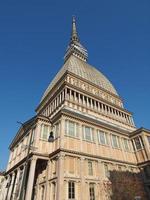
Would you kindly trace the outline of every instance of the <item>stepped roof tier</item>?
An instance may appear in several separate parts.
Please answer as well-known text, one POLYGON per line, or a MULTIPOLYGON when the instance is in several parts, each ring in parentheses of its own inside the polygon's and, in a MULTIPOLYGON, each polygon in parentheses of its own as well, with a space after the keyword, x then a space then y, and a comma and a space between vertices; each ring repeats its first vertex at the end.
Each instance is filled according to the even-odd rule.
POLYGON ((78 76, 86 81, 88 81, 105 90, 114 95, 119 96, 116 90, 109 80, 99 71, 94 67, 88 64, 87 61, 88 55, 87 51, 80 42, 77 32, 75 20, 75 18, 73 18, 72 25, 72 32, 70 42, 67 48, 66 53, 64 59, 65 59, 65 63, 52 81, 44 93, 43 98, 42 96, 41 103, 54 86, 59 80, 66 72, 70 72, 78 76))

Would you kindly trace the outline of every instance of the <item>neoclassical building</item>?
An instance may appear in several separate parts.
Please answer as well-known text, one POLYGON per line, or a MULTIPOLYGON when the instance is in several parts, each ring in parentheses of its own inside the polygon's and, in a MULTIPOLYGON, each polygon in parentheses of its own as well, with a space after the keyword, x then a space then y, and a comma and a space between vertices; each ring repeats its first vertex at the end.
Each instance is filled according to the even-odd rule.
POLYGON ((10 155, 8 164, 5 175, 5 185, 3 193, 3 200, 85 200, 103 200, 108 199, 106 193, 103 188, 104 182, 109 180, 110 172, 114 170, 123 172, 128 171, 135 174, 142 173, 143 180, 146 189, 150 196, 150 130, 142 128, 137 129, 133 120, 132 113, 124 108, 122 100, 111 82, 99 71, 88 63, 88 52, 81 44, 77 33, 75 20, 73 17, 71 38, 64 57, 64 64, 49 85, 44 93, 42 98, 36 110, 36 115, 24 123, 18 131, 10 146, 10 155))

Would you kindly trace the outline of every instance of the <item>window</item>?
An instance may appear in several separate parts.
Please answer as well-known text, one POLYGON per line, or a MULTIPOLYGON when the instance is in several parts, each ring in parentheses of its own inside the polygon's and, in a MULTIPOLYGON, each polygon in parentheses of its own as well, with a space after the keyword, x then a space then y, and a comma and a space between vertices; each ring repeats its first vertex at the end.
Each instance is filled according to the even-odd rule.
POLYGON ((92 161, 88 161, 88 175, 93 175, 93 170, 92 161))
POLYGON ((16 157, 16 146, 14 149, 13 155, 13 159, 17 158, 16 157))
POLYGON ((145 166, 144 168, 144 172, 147 179, 150 179, 150 166, 145 166))
POLYGON ((105 177, 109 178, 110 176, 110 174, 109 169, 107 164, 104 165, 105 173, 105 177))
POLYGON ((60 131, 60 123, 56 123, 58 124, 55 124, 55 132, 54 130, 55 137, 56 139, 59 135, 60 131))
POLYGON ((150 136, 147 136, 147 138, 150 146, 150 136))
POLYGON ((41 138, 45 140, 49 139, 48 138, 49 130, 49 126, 44 124, 42 124, 41 138))
POLYGON ((130 150, 129 146, 129 142, 126 138, 122 139, 124 140, 124 148, 127 152, 128 151, 130 150))
POLYGON ((35 128, 34 128, 31 133, 32 134, 31 138, 32 136, 31 141, 31 145, 34 141, 35 135, 35 128))
POLYGON ((74 137, 78 137, 79 135, 79 125, 76 123, 72 121, 68 120, 65 121, 65 126, 66 130, 65 131, 66 135, 74 137))
POLYGON ((120 148, 120 141, 118 136, 114 135, 112 135, 112 146, 115 148, 120 148))
POLYGON ((108 134, 101 131, 98 131, 98 140, 100 144, 108 145, 109 144, 108 141, 108 134))
POLYGON ((137 136, 134 140, 135 144, 137 150, 140 150, 142 147, 140 142, 140 138, 138 137, 137 136))
POLYGON ((93 129, 87 126, 83 126, 83 139, 89 141, 94 141, 93 133, 93 129))
POLYGON ((72 199, 71 200, 75 199, 75 182, 71 181, 69 181, 68 184, 68 199, 72 199))
POLYGON ((89 188, 90 200, 95 200, 95 190, 94 185, 95 184, 91 183, 89 184, 89 188))

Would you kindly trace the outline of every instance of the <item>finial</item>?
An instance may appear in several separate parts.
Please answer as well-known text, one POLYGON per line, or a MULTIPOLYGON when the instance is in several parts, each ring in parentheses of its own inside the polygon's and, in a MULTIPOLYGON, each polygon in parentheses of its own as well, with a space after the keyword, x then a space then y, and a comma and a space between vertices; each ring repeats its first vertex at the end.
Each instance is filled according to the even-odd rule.
POLYGON ((78 33, 77 35, 76 23, 75 16, 72 16, 72 29, 71 38, 70 42, 68 46, 64 57, 65 61, 65 63, 67 59, 72 55, 76 56, 78 59, 82 59, 81 60, 86 62, 88 57, 88 53, 86 49, 82 46, 79 40, 78 33))
POLYGON ((71 42, 77 41, 78 43, 79 41, 79 40, 76 27, 76 23, 75 16, 73 16, 72 19, 72 29, 71 42))

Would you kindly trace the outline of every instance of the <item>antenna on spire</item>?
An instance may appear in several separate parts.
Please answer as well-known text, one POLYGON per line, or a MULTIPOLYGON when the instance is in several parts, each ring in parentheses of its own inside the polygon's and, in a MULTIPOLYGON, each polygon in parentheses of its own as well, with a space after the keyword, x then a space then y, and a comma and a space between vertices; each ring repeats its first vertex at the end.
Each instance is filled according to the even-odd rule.
POLYGON ((82 60, 86 62, 88 57, 88 53, 86 49, 82 46, 79 40, 79 39, 76 27, 76 23, 75 16, 72 16, 72 30, 71 35, 70 42, 67 48, 67 49, 64 57, 65 63, 67 59, 72 55, 76 56, 77 58, 82 60))
POLYGON ((72 28, 71 41, 72 42, 76 41, 79 42, 79 40, 77 32, 76 23, 75 17, 73 14, 72 19, 72 28))

